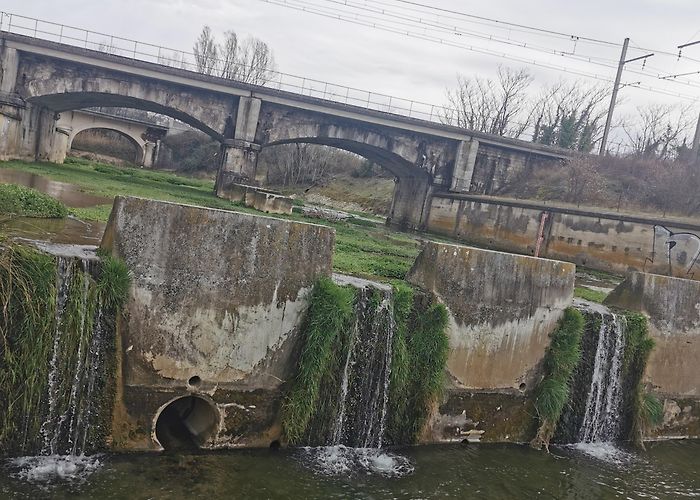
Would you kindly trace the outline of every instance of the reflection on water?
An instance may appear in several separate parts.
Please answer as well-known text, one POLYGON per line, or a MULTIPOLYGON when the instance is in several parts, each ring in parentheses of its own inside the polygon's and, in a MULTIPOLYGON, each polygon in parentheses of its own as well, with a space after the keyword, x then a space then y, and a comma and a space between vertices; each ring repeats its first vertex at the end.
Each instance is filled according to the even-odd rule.
POLYGON ((0 168, 0 183, 17 184, 32 188, 47 194, 59 200, 69 207, 80 208, 108 204, 112 204, 112 199, 87 194, 81 191, 77 186, 70 184, 52 180, 37 174, 30 173, 11 169, 0 168))
POLYGON ((16 238, 47 241, 53 243, 87 245, 99 245, 106 225, 102 222, 84 221, 71 217, 60 219, 46 219, 22 217, 4 218, 0 214, 0 234, 16 238))
MULTIPOLYGON (((0 497, 27 498, 235 498, 325 499, 330 498, 372 498, 376 499, 449 498, 515 499, 542 498, 598 499, 603 498, 687 498, 700 496, 700 441, 651 443, 647 453, 625 452, 629 459, 621 461, 608 461, 571 448, 553 448, 553 455, 532 450, 525 446, 491 445, 457 445, 417 447, 392 451, 391 455, 409 461, 414 468, 412 473, 402 476, 390 476, 362 468, 330 475, 321 473, 307 462, 309 450, 241 450, 195 454, 148 454, 104 455, 99 458, 100 466, 87 471, 77 481, 71 464, 68 476, 56 475, 52 482, 27 480, 30 472, 11 460, 0 465, 0 497)), ((65 471, 64 464, 60 464, 58 470, 65 471)))

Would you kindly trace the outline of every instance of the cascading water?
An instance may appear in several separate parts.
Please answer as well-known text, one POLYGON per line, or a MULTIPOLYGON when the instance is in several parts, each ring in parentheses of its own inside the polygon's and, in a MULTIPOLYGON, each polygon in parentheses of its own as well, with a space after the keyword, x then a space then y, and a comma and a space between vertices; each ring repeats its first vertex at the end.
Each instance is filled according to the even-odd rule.
MULTIPOLYGON (((108 408, 104 408, 111 371, 112 361, 108 355, 113 349, 113 312, 104 305, 96 282, 101 270, 100 262, 94 254, 88 256, 56 255, 56 300, 53 315, 53 332, 49 352, 47 376, 44 380, 45 392, 40 407, 42 422, 39 430, 40 438, 36 448, 25 448, 25 452, 33 452, 38 456, 18 458, 15 462, 21 469, 19 474, 37 480, 58 476, 70 477, 95 468, 99 463, 98 459, 84 456, 101 448, 106 434, 108 408)), ((46 252, 53 249, 41 248, 46 252)), ((25 437, 24 442, 32 442, 25 437)))
POLYGON ((411 472, 413 468, 407 458, 381 451, 386 426, 392 358, 392 344, 395 328, 392 291, 391 287, 366 285, 358 288, 355 305, 355 320, 345 341, 345 350, 342 358, 341 373, 333 412, 325 418, 331 419, 330 425, 319 426, 328 429, 323 446, 316 448, 307 448, 306 452, 310 454, 312 467, 323 473, 339 474, 360 470, 390 476, 403 475, 411 472))
POLYGON ((627 322, 624 315, 616 313, 601 305, 581 301, 578 306, 586 319, 586 328, 582 338, 581 359, 574 373, 571 385, 569 403, 559 421, 554 441, 561 443, 570 443, 586 453, 607 459, 612 459, 619 454, 613 443, 621 440, 627 431, 628 417, 626 409, 628 405, 629 381, 625 373, 624 361, 627 338, 627 322))
POLYGON ((584 417, 578 436, 580 442, 608 442, 618 440, 620 436, 620 429, 623 399, 622 388, 622 361, 624 354, 624 346, 625 318, 618 315, 611 313, 602 315, 599 336, 597 344, 591 384, 586 402, 584 417))
POLYGON ((371 303, 373 292, 367 288, 360 288, 356 308, 356 320, 351 333, 340 386, 337 415, 334 422, 332 439, 330 445, 341 445, 363 448, 381 448, 384 431, 389 391, 392 353, 392 341, 395 325, 393 315, 391 290, 381 290, 382 298, 378 306, 373 307, 371 303))

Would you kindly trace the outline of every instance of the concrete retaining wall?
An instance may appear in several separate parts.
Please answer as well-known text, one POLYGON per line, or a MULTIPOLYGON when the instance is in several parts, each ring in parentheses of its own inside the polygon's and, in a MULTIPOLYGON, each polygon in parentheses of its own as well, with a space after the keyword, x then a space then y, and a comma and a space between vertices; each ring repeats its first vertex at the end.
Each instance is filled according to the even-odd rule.
POLYGON ((700 226, 679 221, 626 216, 619 214, 553 207, 530 202, 474 196, 435 194, 432 199, 426 226, 429 231, 454 237, 471 243, 501 250, 533 255, 542 229, 541 257, 564 260, 595 269, 619 273, 635 270, 700 280, 700 226))
POLYGON ((649 332, 656 344, 650 356, 645 373, 644 380, 652 391, 660 395, 664 402, 664 419, 661 426, 651 431, 650 437, 664 438, 675 437, 689 437, 700 438, 700 282, 644 273, 632 272, 608 297, 605 304, 644 313, 649 317, 649 332))
POLYGON ((540 364, 549 341, 549 334, 553 331, 565 308, 572 304, 575 270, 574 264, 460 246, 434 243, 425 246, 407 277, 409 282, 435 294, 449 309, 448 333, 450 340, 450 352, 447 364, 449 385, 448 398, 440 407, 424 439, 431 441, 463 440, 462 433, 482 422, 478 429, 490 429, 484 439, 499 440, 522 440, 532 424, 532 412, 528 413, 523 395, 534 388, 539 376, 540 364), (501 414, 488 414, 482 402, 488 407, 495 401, 502 401, 494 407, 510 408, 501 414), (501 416, 519 420, 512 433, 507 422, 503 426, 501 416))
POLYGON ((649 318, 649 331, 656 344, 650 356, 644 378, 649 387, 664 400, 664 422, 659 428, 652 431, 652 437, 691 437, 700 438, 700 282, 636 272, 630 274, 606 299, 607 305, 645 313, 649 318))
POLYGON ((134 278, 127 307, 127 318, 121 325, 123 393, 115 422, 115 444, 127 448, 152 448, 158 446, 149 438, 153 430, 153 420, 159 408, 173 398, 192 392, 205 395, 217 406, 222 417, 211 446, 269 444, 269 430, 277 414, 281 386, 290 374, 296 359, 295 353, 297 328, 306 304, 305 297, 319 276, 330 276, 335 231, 327 227, 143 199, 116 197, 102 246, 125 261, 134 278))

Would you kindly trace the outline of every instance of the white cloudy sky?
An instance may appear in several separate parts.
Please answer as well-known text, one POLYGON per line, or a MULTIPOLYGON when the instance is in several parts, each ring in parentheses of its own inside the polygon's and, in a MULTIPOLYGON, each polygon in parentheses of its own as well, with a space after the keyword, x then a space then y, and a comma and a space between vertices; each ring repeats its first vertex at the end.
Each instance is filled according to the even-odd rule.
MULTIPOLYGON (((457 74, 493 76, 499 64, 518 67, 524 64, 453 47, 327 18, 258 0, 41 0, 4 0, 2 10, 118 35, 189 51, 202 26, 208 23, 216 34, 230 29, 264 39, 274 50, 280 71, 443 105, 446 88, 454 84, 457 74)), ((421 0, 424 4, 585 37, 620 42, 628 35, 634 46, 675 53, 677 45, 700 39, 700 0, 547 0, 474 2, 453 0, 421 0)), ((696 60, 658 54, 649 60, 643 74, 625 73, 622 82, 637 83, 684 97, 664 95, 631 87, 623 88, 621 114, 631 113, 635 106, 657 101, 667 103, 692 103, 692 99, 700 99, 700 73, 680 78, 684 83, 661 81, 655 76, 700 71, 700 45, 686 49, 683 54, 696 60)), ((612 79, 615 68, 589 64, 558 55, 548 55, 511 46, 448 33, 438 36, 453 43, 476 46, 487 50, 612 79)), ((507 37, 512 40, 565 51, 574 50, 572 42, 512 31, 498 30, 491 26, 463 24, 466 29, 507 37)), ((580 43, 575 46, 576 54, 609 59, 613 67, 621 48, 580 43)), ((577 79, 581 77, 539 67, 530 67, 538 85, 550 83, 562 78, 577 79)), ((412 16, 419 15, 392 0, 348 0, 374 9, 383 7, 412 16)), ((324 5, 325 9, 344 9, 332 0, 301 0, 308 4, 324 5)), ((421 16, 431 22, 450 23, 449 16, 421 16)), ((641 62, 627 65, 631 71, 642 71, 641 62)), ((646 53, 632 49, 627 58, 646 53)), ((300 0, 272 0, 280 3, 300 0)))

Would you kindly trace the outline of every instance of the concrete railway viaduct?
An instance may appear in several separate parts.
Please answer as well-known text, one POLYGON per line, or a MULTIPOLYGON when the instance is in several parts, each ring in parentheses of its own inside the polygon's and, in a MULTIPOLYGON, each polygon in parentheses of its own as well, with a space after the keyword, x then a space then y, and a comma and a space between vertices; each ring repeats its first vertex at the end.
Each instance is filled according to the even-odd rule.
POLYGON ((526 168, 567 158, 563 151, 526 142, 466 130, 436 123, 260 86, 255 86, 162 65, 6 32, 0 32, 0 159, 20 158, 41 161, 61 162, 68 138, 59 120, 64 113, 91 107, 124 107, 151 111, 175 118, 206 133, 221 144, 219 171, 216 187, 217 195, 224 196, 231 183, 254 183, 258 155, 262 148, 280 144, 309 143, 331 146, 358 154, 382 166, 396 177, 396 185, 389 221, 392 225, 408 228, 424 228, 433 193, 490 193, 499 179, 526 168))

